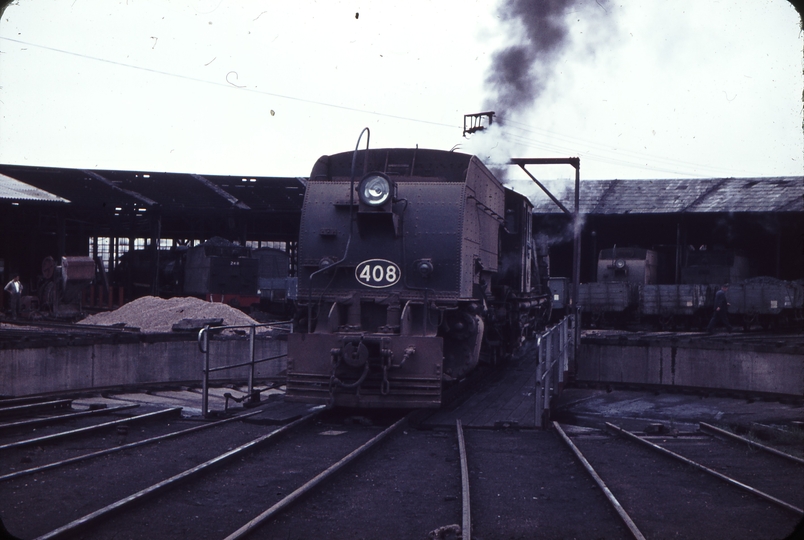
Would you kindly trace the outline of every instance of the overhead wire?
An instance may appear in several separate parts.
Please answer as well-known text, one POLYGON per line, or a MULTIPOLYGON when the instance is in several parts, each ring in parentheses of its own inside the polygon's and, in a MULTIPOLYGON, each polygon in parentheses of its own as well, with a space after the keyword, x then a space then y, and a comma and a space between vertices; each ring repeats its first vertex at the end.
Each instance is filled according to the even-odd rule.
POLYGON ((330 103, 270 92, 242 85, 236 85, 227 80, 222 82, 184 75, 170 72, 107 59, 28 42, 0 35, 0 40, 4 40, 87 59, 161 75, 212 85, 227 88, 233 88, 237 90, 305 103, 378 116, 399 120, 409 121, 444 127, 455 128, 460 126, 390 114, 330 103))
POLYGON ((669 158, 621 148, 614 148, 610 145, 541 129, 520 122, 508 120, 506 126, 510 125, 525 132, 550 137, 551 141, 555 140, 573 144, 569 147, 547 143, 519 135, 510 135, 513 139, 521 144, 567 152, 577 152, 579 147, 585 147, 590 149, 583 152, 583 157, 588 160, 649 170, 694 176, 732 175, 738 171, 731 169, 701 164, 674 158, 669 158), (625 159, 630 158, 644 160, 643 164, 625 159), (609 157, 604 154, 609 152, 619 157, 609 157), (690 168, 700 172, 690 173, 690 168))
MULTIPOLYGON (((607 144, 543 129, 518 121, 507 119, 504 125, 499 131, 505 140, 523 147, 558 153, 578 155, 586 161, 590 161, 655 172, 661 172, 678 175, 699 177, 743 174, 733 170, 690 162, 673 158, 668 158, 621 148, 614 148, 607 144), (527 134, 538 137, 549 137, 549 142, 535 139, 527 134), (525 133, 525 135, 516 134, 514 129, 525 133), (615 157, 604 155, 611 152, 615 157), (578 148, 587 148, 580 152, 578 148)), ((132 64, 29 42, 0 35, 0 40, 3 40, 118 66, 190 81, 304 103, 386 118, 462 130, 462 126, 406 116, 386 113, 271 92, 241 85, 235 85, 228 81, 215 81, 132 64)))

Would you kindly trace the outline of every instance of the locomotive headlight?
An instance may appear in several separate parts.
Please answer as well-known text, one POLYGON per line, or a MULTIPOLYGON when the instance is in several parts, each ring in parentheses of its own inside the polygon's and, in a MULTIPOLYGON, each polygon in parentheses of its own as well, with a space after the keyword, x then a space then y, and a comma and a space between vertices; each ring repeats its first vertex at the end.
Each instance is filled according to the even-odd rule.
POLYGON ((615 262, 615 268, 618 269, 623 269, 626 265, 626 263, 624 259, 617 259, 615 262))
POLYGON ((365 204, 372 207, 379 207, 386 203, 389 199, 392 193, 392 184, 390 179, 386 176, 380 173, 370 173, 361 180, 358 189, 359 198, 365 204))

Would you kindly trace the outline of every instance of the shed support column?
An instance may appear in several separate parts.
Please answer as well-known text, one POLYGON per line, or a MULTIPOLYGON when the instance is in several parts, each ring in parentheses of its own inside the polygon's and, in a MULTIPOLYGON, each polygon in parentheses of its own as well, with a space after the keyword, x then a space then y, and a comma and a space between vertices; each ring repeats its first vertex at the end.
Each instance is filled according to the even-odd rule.
POLYGON ((56 260, 59 262, 66 252, 66 222, 64 216, 60 215, 57 218, 57 247, 56 260))
POLYGON ((781 279, 781 260, 782 240, 781 242, 782 231, 781 227, 779 227, 775 236, 776 243, 775 272, 775 276, 777 279, 781 279))
POLYGON ((580 341, 580 319, 581 315, 578 301, 579 293, 581 258, 581 230, 583 225, 581 221, 580 210, 580 166, 578 161, 574 167, 576 172, 575 179, 574 208, 574 213, 573 218, 574 222, 573 259, 573 293, 572 297, 574 318, 573 347, 573 359, 577 364, 580 341))
POLYGON ((159 246, 161 238, 161 218, 157 216, 151 216, 152 236, 151 240, 152 258, 152 262, 153 266, 152 271, 152 290, 151 294, 154 296, 159 296, 159 246))
POLYGON ((675 272, 674 283, 679 284, 680 282, 680 275, 682 251, 681 232, 681 222, 677 223, 676 240, 675 267, 675 272))

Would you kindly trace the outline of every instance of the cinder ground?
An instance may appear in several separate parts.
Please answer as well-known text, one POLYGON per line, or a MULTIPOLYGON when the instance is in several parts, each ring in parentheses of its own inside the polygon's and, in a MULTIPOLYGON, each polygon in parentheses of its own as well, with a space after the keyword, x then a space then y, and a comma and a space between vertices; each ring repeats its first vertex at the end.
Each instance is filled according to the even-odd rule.
MULTIPOLYGON (((288 512, 252 537, 257 538, 306 538, 425 539, 437 528, 460 524, 461 493, 457 445, 453 431, 408 429, 377 447, 362 461, 353 465, 314 494, 297 502, 288 512)), ((472 488, 474 538, 479 540, 547 538, 628 538, 615 516, 601 501, 601 495, 553 431, 524 430, 516 431, 471 430, 466 434, 472 488)), ((555 419, 565 423, 596 427, 606 420, 637 432, 652 422, 692 431, 700 420, 724 427, 752 429, 759 433, 788 429, 795 444, 798 423, 804 418, 802 405, 678 394, 580 389, 567 389, 557 403, 555 419)), ((71 470, 49 477, 40 495, 65 507, 86 493, 107 490, 124 495, 142 488, 142 478, 155 471, 169 472, 153 451, 154 459, 132 461, 109 459, 95 461, 87 471, 71 470)), ((231 507, 232 522, 246 522, 232 494, 245 493, 268 506, 279 497, 277 480, 265 475, 226 478, 217 495, 206 492, 193 499, 187 514, 200 524, 186 526, 187 537, 219 539, 232 530, 232 523, 203 523, 205 505, 231 507)), ((671 488, 675 481, 690 497, 668 502, 664 491, 645 489, 639 499, 662 511, 663 518, 650 525, 655 538, 682 537, 674 508, 695 500, 696 495, 711 488, 709 480, 680 469, 661 478, 663 488, 671 488)), ((47 509, 30 498, 31 479, 5 485, 0 490, 0 514, 11 532, 22 538, 34 538, 25 531, 45 532, 53 527, 35 526, 38 516, 46 517, 47 509)), ((754 519, 754 529, 748 531, 734 518, 730 498, 720 505, 707 493, 706 516, 719 516, 716 528, 724 537, 751 540, 781 540, 796 524, 789 516, 781 523, 776 515, 754 519)), ((188 517, 154 512, 147 528, 125 527, 113 531, 116 538, 174 539, 179 520, 188 517)), ((191 446, 170 452, 171 464, 190 466, 196 453, 230 445, 237 441, 206 441, 195 438, 191 446)), ((618 473, 628 469, 624 454, 608 463, 614 478, 629 478, 618 473)), ((314 446, 323 463, 334 450, 331 445, 314 446)), ((339 430, 336 418, 319 425, 321 432, 339 430)), ((81 537, 108 538, 103 531, 81 537)), ((162 407, 167 396, 154 396, 162 407)), ((242 437, 257 426, 243 427, 242 437)), ((314 455, 305 462, 316 462, 314 455)))
MULTIPOLYGON (((554 409, 554 418, 565 423, 591 427, 603 428, 605 422, 610 422, 628 430, 641 430, 649 422, 661 423, 668 428, 690 431, 697 429, 698 423, 703 422, 744 433, 755 432, 761 437, 777 432, 781 435, 787 433, 791 437, 776 437, 780 439, 790 439, 791 443, 804 444, 804 405, 800 399, 784 402, 773 400, 752 400, 713 396, 704 394, 660 393, 638 391, 568 388, 560 396, 554 409)), ((794 445, 790 445, 793 452, 800 452, 794 445)))

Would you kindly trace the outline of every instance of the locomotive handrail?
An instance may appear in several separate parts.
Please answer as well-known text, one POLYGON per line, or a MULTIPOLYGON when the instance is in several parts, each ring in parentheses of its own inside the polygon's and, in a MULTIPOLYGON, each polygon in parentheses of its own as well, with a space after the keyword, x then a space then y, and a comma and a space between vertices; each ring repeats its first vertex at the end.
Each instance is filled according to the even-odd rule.
POLYGON ((287 354, 281 354, 257 360, 253 362, 249 361, 236 364, 233 364, 211 368, 206 371, 210 373, 243 367, 255 364, 263 363, 268 361, 277 359, 282 358, 287 356, 287 354))
POLYGON ((253 401, 259 401, 259 393, 254 393, 254 383, 255 365, 284 357, 288 354, 282 354, 260 359, 255 359, 255 340, 257 328, 271 328, 289 332, 293 331, 292 321, 282 321, 282 322, 216 326, 205 325, 198 333, 198 341, 199 349, 204 356, 202 387, 202 413, 205 418, 209 416, 208 400, 209 378, 210 373, 243 367, 250 366, 248 385, 248 396, 253 401), (210 368, 210 351, 209 342, 211 336, 222 331, 243 328, 249 328, 249 339, 250 361, 210 368), (288 325, 287 329, 279 326, 288 325))
POLYGON ((571 344, 575 341, 570 336, 570 331, 577 332, 574 315, 567 315, 560 321, 537 336, 536 342, 537 354, 536 377, 534 393, 535 401, 534 420, 537 427, 546 428, 549 424, 550 400, 559 393, 560 387, 564 380, 564 373, 568 371, 569 352, 574 349, 571 344))
POLYGON ((492 209, 483 203, 479 200, 473 195, 468 195, 466 199, 474 200, 477 207, 482 210, 497 221, 503 226, 505 222, 504 217, 498 214, 492 209))

